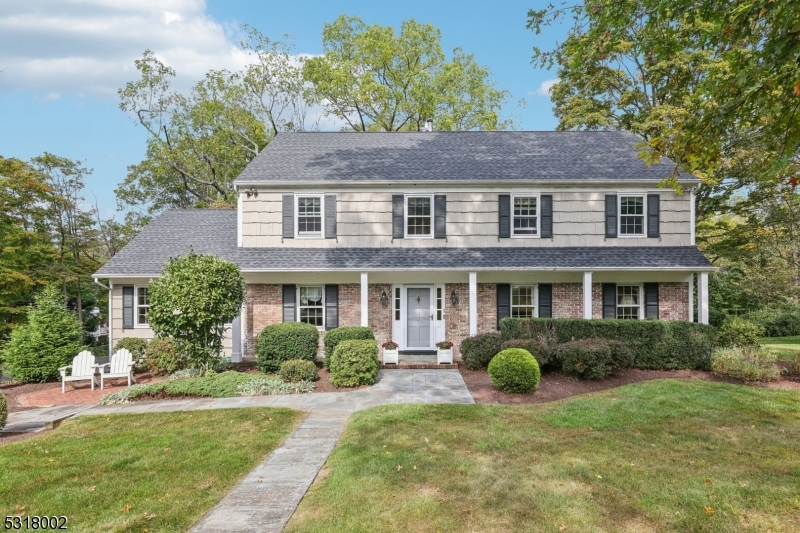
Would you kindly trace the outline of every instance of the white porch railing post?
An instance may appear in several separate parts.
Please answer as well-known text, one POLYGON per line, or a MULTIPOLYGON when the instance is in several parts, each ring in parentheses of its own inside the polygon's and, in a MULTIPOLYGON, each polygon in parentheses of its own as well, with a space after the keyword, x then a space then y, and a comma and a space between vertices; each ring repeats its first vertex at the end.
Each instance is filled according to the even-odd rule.
POLYGON ((701 324, 709 324, 709 297, 708 276, 708 272, 699 272, 698 297, 698 319, 701 324))
POLYGON ((583 277, 583 319, 592 319, 592 272, 584 272, 583 277))
POLYGON ((360 277, 361 313, 361 326, 365 327, 369 327, 368 310, 368 273, 364 272, 360 273, 360 277))
POLYGON ((477 272, 469 272, 469 335, 472 336, 477 335, 478 328, 477 325, 477 272))

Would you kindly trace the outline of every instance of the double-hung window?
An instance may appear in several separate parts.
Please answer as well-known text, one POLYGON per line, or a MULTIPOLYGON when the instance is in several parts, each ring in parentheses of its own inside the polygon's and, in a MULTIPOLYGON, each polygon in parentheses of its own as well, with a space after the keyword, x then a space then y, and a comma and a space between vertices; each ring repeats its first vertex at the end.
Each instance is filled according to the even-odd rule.
POLYGON ((323 229, 323 205, 322 196, 297 196, 297 232, 298 236, 321 236, 323 229))
POLYGON ((516 318, 531 318, 535 316, 535 294, 533 285, 515 285, 511 287, 511 317, 516 318))
POLYGON ((406 196, 406 212, 405 229, 406 237, 433 237, 432 226, 433 213, 432 210, 433 199, 432 195, 426 195, 424 196, 406 196))
POLYGON ((513 195, 513 211, 512 236, 517 237, 521 236, 526 237, 539 236, 538 225, 539 221, 538 204, 538 196, 534 195, 513 195))
POLYGON ((301 286, 298 288, 299 294, 299 322, 308 323, 318 327, 324 327, 324 286, 301 286))
POLYGON ((149 307, 148 287, 136 287, 135 315, 136 319, 135 326, 148 326, 148 320, 147 315, 149 307))
POLYGON ((617 319, 639 319, 641 315, 641 295, 640 286, 636 285, 617 285, 617 319))
POLYGON ((619 197, 619 236, 645 236, 645 230, 644 195, 628 195, 619 197))

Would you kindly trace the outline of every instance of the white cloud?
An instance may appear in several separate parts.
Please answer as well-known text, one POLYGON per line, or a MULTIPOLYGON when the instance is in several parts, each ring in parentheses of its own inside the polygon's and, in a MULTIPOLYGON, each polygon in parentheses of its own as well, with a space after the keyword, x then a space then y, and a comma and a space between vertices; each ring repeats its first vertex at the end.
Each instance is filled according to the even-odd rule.
POLYGON ((549 96, 553 86, 561 81, 558 77, 554 79, 549 79, 542 82, 538 88, 534 91, 529 91, 528 94, 530 95, 549 96))
POLYGON ((33 91, 44 100, 51 101, 64 94, 74 94, 114 97, 118 88, 138 77, 133 61, 140 58, 145 49, 153 50, 157 57, 176 70, 182 86, 200 78, 210 69, 239 69, 248 62, 248 56, 237 47, 238 35, 232 34, 230 26, 216 21, 207 15, 205 0, 41 0, 34 2, 0 2, 0 79, 0 91, 33 91))

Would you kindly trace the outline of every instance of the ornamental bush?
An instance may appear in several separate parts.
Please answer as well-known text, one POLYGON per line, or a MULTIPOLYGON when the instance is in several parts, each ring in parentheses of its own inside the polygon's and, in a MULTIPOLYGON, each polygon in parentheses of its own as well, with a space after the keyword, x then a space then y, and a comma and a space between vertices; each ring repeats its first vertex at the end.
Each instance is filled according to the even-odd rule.
POLYGON ((710 369, 710 357, 716 342, 716 330, 711 326, 681 321, 635 320, 599 319, 595 320, 579 319, 547 319, 533 318, 529 319, 505 318, 500 321, 503 340, 530 338, 537 339, 550 338, 549 346, 591 338, 601 338, 620 341, 626 345, 633 355, 632 367, 642 369, 710 369))
POLYGON ((331 376, 333 385, 337 387, 352 387, 362 385, 371 385, 375 383, 378 375, 379 366, 377 341, 373 340, 346 340, 339 343, 331 356, 330 367, 331 376))
POLYGON ((34 308, 28 313, 28 324, 19 326, 12 330, 9 341, 3 347, 3 358, 6 371, 14 378, 25 383, 44 382, 58 380, 60 375, 57 368, 70 364, 73 358, 84 349, 82 343, 84 336, 81 326, 75 315, 66 309, 62 294, 54 287, 49 287, 36 297, 34 308))
POLYGON ((146 348, 145 353, 147 369, 155 374, 171 374, 177 371, 185 369, 189 366, 189 360, 182 351, 179 345, 174 339, 168 338, 161 339, 157 338, 149 342, 146 348))
POLYGON ((125 337, 116 342, 114 349, 115 354, 119 350, 126 349, 132 354, 136 369, 140 369, 146 365, 145 358, 148 341, 144 339, 133 337, 125 337))
POLYGON ((330 359, 339 343, 345 340, 375 340, 374 334, 371 328, 359 326, 349 326, 345 327, 339 327, 326 332, 324 339, 324 350, 325 358, 323 362, 325 368, 330 368, 330 359))
POLYGON ((5 395, 0 391, 0 429, 2 429, 6 426, 8 412, 7 403, 5 395))
POLYGON ((759 339, 764 336, 764 328, 752 322, 736 317, 731 317, 722 324, 718 331, 718 344, 723 347, 744 346, 753 346, 759 344, 759 339))
POLYGON ((545 366, 553 362, 553 350, 545 344, 535 339, 511 339, 502 343, 502 349, 504 350, 510 348, 519 348, 525 350, 533 355, 539 365, 540 369, 545 366))
POLYGON ((554 351, 556 358, 561 362, 562 370, 566 373, 575 375, 581 379, 590 379, 599 380, 611 375, 616 369, 630 367, 633 360, 633 356, 630 350, 620 341, 597 338, 568 342, 557 346, 554 351))
POLYGON ((796 306, 789 309, 783 310, 765 309, 750 313, 744 316, 745 319, 754 323, 764 328, 764 335, 767 337, 776 337, 795 336, 800 335, 800 308, 796 306))
POLYGON ((284 361, 299 359, 313 361, 316 357, 319 340, 319 333, 316 327, 312 324, 296 322, 285 322, 266 326, 258 336, 256 340, 255 349, 257 363, 260 370, 265 373, 276 373, 284 361))
POLYGON ((490 362, 495 355, 502 350, 503 339, 500 333, 487 333, 466 338, 462 342, 460 348, 461 356, 467 368, 471 370, 477 370, 487 368, 490 362))
POLYGON ((317 365, 312 361, 300 359, 296 359, 283 362, 280 367, 279 376, 283 381, 290 383, 294 383, 302 381, 316 381, 319 379, 317 365))
POLYGON ((532 354, 522 348, 509 348, 501 351, 494 356, 488 366, 488 373, 495 387, 502 391, 512 393, 530 393, 534 391, 540 382, 541 375, 539 366, 532 354))
POLYGON ((758 381, 763 382, 772 381, 778 378, 780 374, 780 370, 775 362, 775 355, 763 346, 751 345, 724 347, 716 349, 712 357, 712 369, 715 374, 740 379, 744 381, 758 381))

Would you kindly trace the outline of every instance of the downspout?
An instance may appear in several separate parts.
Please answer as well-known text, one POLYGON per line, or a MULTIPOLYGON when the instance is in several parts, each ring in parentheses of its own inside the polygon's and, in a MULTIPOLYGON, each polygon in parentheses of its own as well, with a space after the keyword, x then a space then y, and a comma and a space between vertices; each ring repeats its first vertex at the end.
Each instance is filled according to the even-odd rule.
POLYGON ((108 291, 108 356, 111 357, 112 356, 113 344, 112 311, 113 313, 113 292, 112 290, 113 284, 109 283, 110 286, 106 286, 99 282, 98 278, 94 278, 94 283, 108 291))

